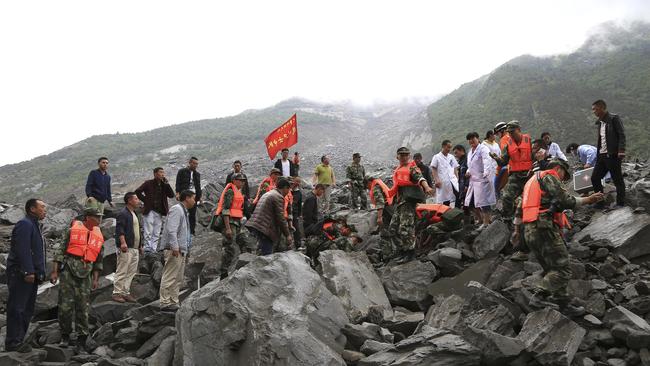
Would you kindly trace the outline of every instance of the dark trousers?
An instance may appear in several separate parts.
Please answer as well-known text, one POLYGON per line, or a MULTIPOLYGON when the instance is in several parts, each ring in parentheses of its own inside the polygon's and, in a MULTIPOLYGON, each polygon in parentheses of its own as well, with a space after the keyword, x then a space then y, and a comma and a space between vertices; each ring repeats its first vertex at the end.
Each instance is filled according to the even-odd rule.
POLYGON ((190 227, 191 234, 194 235, 195 233, 196 219, 196 215, 197 209, 196 205, 190 209, 188 209, 188 212, 190 227))
POLYGON ((15 346, 22 343, 29 326, 34 310, 37 292, 37 283, 30 284, 25 282, 22 274, 14 270, 7 272, 8 291, 7 312, 7 333, 5 341, 5 346, 15 346))
POLYGON ((258 249, 261 255, 269 255, 273 253, 274 243, 269 237, 257 230, 249 227, 248 229, 251 234, 257 238, 258 249))
POLYGON ((609 172, 616 187, 617 196, 615 201, 619 205, 624 205, 625 199, 625 186, 621 166, 622 160, 617 157, 612 157, 604 154, 600 154, 597 159, 592 176, 592 185, 595 192, 603 192, 602 180, 605 175, 609 172))
POLYGON ((300 221, 300 217, 296 216, 292 218, 292 223, 295 230, 293 233, 294 241, 294 249, 296 249, 300 246, 300 242, 302 229, 300 221))

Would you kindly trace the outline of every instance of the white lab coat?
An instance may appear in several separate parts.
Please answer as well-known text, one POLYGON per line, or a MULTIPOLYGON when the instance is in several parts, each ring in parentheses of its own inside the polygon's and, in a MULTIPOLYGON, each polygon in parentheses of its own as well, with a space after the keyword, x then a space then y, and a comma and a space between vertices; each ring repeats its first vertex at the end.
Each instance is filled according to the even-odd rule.
MULTIPOLYGON (((489 144, 485 139, 481 144, 486 145, 484 146, 488 147, 489 151, 496 154, 496 155, 500 157, 501 156, 501 152, 499 144, 496 142, 492 144, 489 144)), ((498 168, 498 165, 496 161, 497 160, 491 159, 490 163, 494 167, 490 168, 492 169, 496 172, 498 168)))
POLYGON ((459 166, 456 160, 452 154, 443 155, 441 151, 439 153, 433 156, 430 166, 436 169, 438 177, 442 184, 440 188, 436 188, 436 203, 442 203, 448 201, 455 201, 456 197, 453 190, 458 191, 458 179, 455 173, 455 169, 459 166))
POLYGON ((471 147, 468 152, 468 171, 470 175, 468 189, 465 201, 465 206, 469 206, 473 196, 474 200, 474 207, 482 207, 491 206, 496 204, 496 199, 493 182, 495 171, 491 161, 494 160, 489 156, 490 148, 480 143, 473 152, 471 147))

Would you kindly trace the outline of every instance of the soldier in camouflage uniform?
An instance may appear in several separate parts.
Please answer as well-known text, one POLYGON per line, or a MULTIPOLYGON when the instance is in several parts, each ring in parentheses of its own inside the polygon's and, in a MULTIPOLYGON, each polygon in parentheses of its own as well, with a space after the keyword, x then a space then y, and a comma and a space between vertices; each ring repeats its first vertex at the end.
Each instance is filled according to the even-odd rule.
POLYGON ((367 208, 367 200, 364 183, 365 174, 365 170, 364 166, 360 164, 361 158, 360 153, 353 153, 353 163, 346 168, 346 178, 349 179, 350 195, 350 205, 352 209, 358 209, 360 204, 360 208, 366 210, 367 208))
POLYGON ((520 125, 518 121, 511 121, 505 126, 509 134, 503 147, 502 152, 500 157, 493 153, 489 155, 497 161, 498 165, 502 167, 508 165, 509 169, 509 174, 507 183, 501 192, 502 206, 502 215, 504 219, 511 220, 514 214, 516 198, 522 194, 524 186, 528 180, 529 172, 532 167, 533 162, 532 145, 529 135, 521 134, 520 125), (516 156, 511 156, 511 151, 529 151, 531 154, 515 154, 516 156))
MULTIPOLYGON (((416 207, 417 203, 424 203, 426 198, 426 194, 431 194, 433 190, 429 186, 414 162, 410 158, 410 151, 407 147, 402 147, 397 150, 397 158, 400 162, 400 166, 395 171, 393 177, 393 186, 391 189, 391 195, 396 195, 395 211, 390 223, 388 231, 391 239, 392 245, 398 254, 403 254, 414 249, 415 243, 415 225, 416 207)), ((394 253, 382 253, 384 260, 391 258, 394 253)))
MULTIPOLYGON (((72 324, 74 319, 77 336, 76 346, 79 353, 86 353, 86 341, 89 334, 89 312, 90 292, 98 287, 99 275, 102 270, 103 247, 94 262, 86 262, 83 258, 67 253, 71 230, 68 228, 64 236, 65 240, 55 253, 53 269, 50 280, 54 285, 60 278, 60 284, 58 302, 58 319, 61 331, 61 347, 67 347, 70 343, 70 335, 72 331, 72 324)), ((102 214, 100 204, 93 198, 88 198, 85 204, 83 224, 87 229, 91 231, 101 223, 102 214)))
POLYGON ((525 187, 522 202, 518 207, 515 217, 515 228, 511 241, 516 245, 520 239, 520 223, 523 223, 525 240, 544 270, 544 276, 529 304, 534 307, 543 307, 549 305, 548 301, 559 305, 560 310, 571 316, 577 316, 584 313, 584 308, 572 305, 567 290, 567 286, 572 274, 569 261, 569 254, 560 233, 564 221, 563 210, 572 209, 579 205, 595 203, 603 199, 603 193, 596 193, 584 198, 571 196, 563 187, 561 182, 569 179, 571 175, 569 165, 564 161, 555 158, 549 165, 549 170, 536 173, 527 183, 525 187))
POLYGON ((354 250, 354 245, 361 240, 353 234, 353 228, 344 222, 325 221, 322 231, 319 235, 315 235, 308 238, 305 245, 307 253, 306 254, 312 259, 312 263, 317 267, 319 253, 326 250, 343 250, 347 252, 350 252, 354 250))
POLYGON ((233 208, 233 202, 235 195, 234 189, 240 190, 246 183, 246 177, 241 173, 235 173, 232 177, 232 186, 225 189, 223 193, 223 199, 220 199, 217 211, 220 216, 217 220, 223 237, 222 242, 224 251, 223 260, 221 268, 221 279, 227 278, 230 267, 234 259, 241 253, 248 251, 246 238, 244 233, 241 229, 241 219, 243 215, 244 207, 244 201, 241 202, 240 207, 236 208, 237 212, 233 215, 231 211, 233 208))

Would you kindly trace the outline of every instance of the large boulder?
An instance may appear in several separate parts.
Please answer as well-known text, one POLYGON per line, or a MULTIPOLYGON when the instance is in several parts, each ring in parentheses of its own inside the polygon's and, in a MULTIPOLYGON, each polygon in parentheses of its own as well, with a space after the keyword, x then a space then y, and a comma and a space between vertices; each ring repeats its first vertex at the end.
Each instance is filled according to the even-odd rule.
POLYGON ((8 225, 14 225, 25 216, 23 209, 17 206, 13 206, 6 209, 0 213, 0 223, 8 225))
POLYGON ((235 272, 223 281, 216 280, 196 291, 185 300, 176 315, 176 324, 178 335, 176 345, 175 364, 213 365, 346 365, 341 356, 345 342, 341 330, 349 321, 344 307, 340 300, 329 291, 321 278, 311 267, 307 257, 297 252, 290 251, 261 257, 235 272))
POLYGON ((61 237, 70 226, 72 221, 78 216, 77 212, 71 209, 61 209, 50 206, 47 213, 46 217, 43 221, 43 234, 51 238, 61 237))
POLYGON ((320 253, 319 258, 322 267, 321 274, 329 290, 340 299, 347 312, 348 316, 352 320, 367 316, 369 308, 374 305, 380 306, 383 310, 383 318, 392 317, 393 313, 390 303, 380 280, 364 252, 347 253, 339 250, 328 250, 320 253))
POLYGON ((437 274, 435 266, 429 262, 421 262, 417 260, 385 268, 381 276, 382 281, 391 304, 398 306, 402 306, 414 311, 426 310, 431 303, 431 299, 427 291, 427 287, 432 283, 437 274))
POLYGON ((565 366, 571 365, 573 359, 587 331, 557 311, 552 309, 547 308, 533 313, 529 313, 517 338, 519 340, 525 344, 527 351, 534 355, 535 359, 542 365, 565 366))
POLYGON ((200 279, 201 283, 207 283, 219 277, 223 257, 222 242, 222 237, 220 233, 209 230, 193 237, 192 246, 189 257, 186 264, 186 273, 193 282, 200 279))
POLYGON ((622 306, 617 306, 608 310, 603 319, 606 325, 610 327, 615 338, 619 339, 625 342, 629 348, 636 349, 646 348, 650 347, 650 325, 642 318, 622 306))
POLYGON ((617 254, 621 254, 629 259, 639 257, 650 253, 650 246, 646 244, 650 241, 650 215, 643 213, 634 213, 630 207, 624 207, 612 211, 594 220, 586 227, 574 236, 574 240, 579 242, 597 240, 605 240, 611 243, 617 254))
POLYGON ((626 197, 632 204, 639 207, 643 207, 650 212, 650 177, 645 177, 633 183, 626 197))
POLYGON ((356 211, 352 213, 347 216, 347 223, 354 226, 357 233, 360 237, 365 239, 372 232, 377 231, 377 211, 356 211))
POLYGON ((472 248, 476 259, 479 260, 488 257, 497 255, 507 244, 510 236, 510 232, 507 225, 502 221, 498 220, 493 222, 478 235, 472 244, 472 248))
POLYGON ((497 267, 501 262, 500 257, 489 257, 477 262, 456 276, 447 278, 442 278, 433 283, 428 286, 428 292, 434 299, 439 298, 444 298, 452 294, 456 294, 468 299, 473 295, 472 289, 466 286, 473 281, 482 284, 486 284, 488 280, 497 267))
POLYGON ((424 326, 421 332, 397 343, 394 347, 381 351, 362 359, 358 362, 358 366, 422 365, 433 366, 479 366, 481 359, 479 350, 467 342, 461 337, 449 331, 424 326))

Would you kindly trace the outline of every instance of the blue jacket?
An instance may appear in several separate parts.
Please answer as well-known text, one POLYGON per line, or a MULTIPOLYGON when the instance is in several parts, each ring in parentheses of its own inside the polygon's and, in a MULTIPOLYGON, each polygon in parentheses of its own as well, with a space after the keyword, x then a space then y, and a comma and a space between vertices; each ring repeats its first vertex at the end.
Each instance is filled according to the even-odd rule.
MULTIPOLYGON (((118 248, 120 247, 120 236, 123 235, 125 236, 125 240, 128 248, 134 248, 135 233, 133 229, 133 216, 130 210, 125 206, 118 214, 116 220, 115 243, 118 248)), ((138 221, 140 229, 140 248, 144 241, 144 235, 142 222, 139 216, 136 214, 138 221)))
POLYGON ((37 219, 28 215, 19 221, 13 228, 11 238, 11 246, 9 255, 7 259, 7 270, 16 270, 24 274, 36 274, 37 278, 43 279, 45 275, 45 249, 44 240, 37 219))
POLYGON ((102 174, 99 169, 95 169, 90 172, 88 176, 85 191, 87 197, 92 197, 96 198, 99 202, 104 203, 105 201, 112 202, 111 186, 111 178, 108 173, 102 174))

